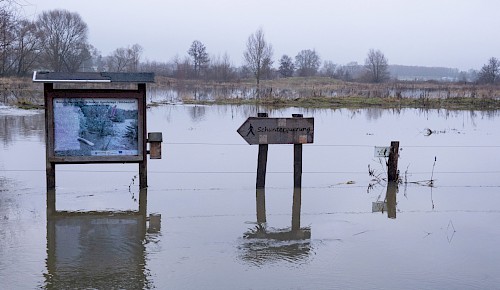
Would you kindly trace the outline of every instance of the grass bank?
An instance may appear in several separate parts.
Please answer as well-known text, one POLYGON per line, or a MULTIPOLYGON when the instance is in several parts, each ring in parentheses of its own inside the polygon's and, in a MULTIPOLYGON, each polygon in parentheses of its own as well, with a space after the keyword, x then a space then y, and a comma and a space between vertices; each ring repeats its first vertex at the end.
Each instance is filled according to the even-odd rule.
MULTIPOLYGON (((482 85, 470 83, 412 82, 392 82, 377 84, 346 82, 324 77, 312 77, 306 78, 296 77, 262 81, 258 89, 252 79, 229 82, 218 82, 198 80, 182 80, 157 76, 155 83, 148 84, 148 102, 152 105, 173 102, 183 102, 189 104, 209 104, 254 105, 277 107, 336 108, 409 108, 462 110, 500 110, 500 86, 482 85), (165 92, 169 92, 170 97, 166 101, 166 96, 165 92)), ((32 82, 31 78, 0 78, 0 102, 24 108, 43 108, 43 84, 32 82)), ((56 84, 56 88, 88 88, 105 87, 96 84, 56 84)), ((126 88, 133 89, 137 86, 128 84, 126 88)))
POLYGON ((441 99, 423 99, 401 98, 387 97, 371 98, 355 96, 349 97, 310 97, 290 99, 276 98, 248 99, 233 99, 197 100, 192 99, 184 100, 184 103, 208 105, 215 104, 222 105, 226 104, 237 105, 256 105, 278 107, 294 107, 317 108, 413 108, 436 109, 461 110, 500 110, 500 100, 496 99, 482 99, 461 97, 441 99))

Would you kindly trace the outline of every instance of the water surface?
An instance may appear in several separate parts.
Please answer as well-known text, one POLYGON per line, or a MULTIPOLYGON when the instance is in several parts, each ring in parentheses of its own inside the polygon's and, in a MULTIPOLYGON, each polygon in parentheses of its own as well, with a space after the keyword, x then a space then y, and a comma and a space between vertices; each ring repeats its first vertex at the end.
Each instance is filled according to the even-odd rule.
POLYGON ((500 135, 497 112, 420 110, 415 109, 393 110, 370 109, 354 110, 308 110, 297 108, 270 110, 248 106, 208 106, 166 105, 148 109, 148 132, 163 132, 163 160, 148 160, 148 190, 141 193, 137 185, 138 165, 56 165, 57 217, 46 217, 44 117, 42 111, 22 111, 0 106, 0 283, 3 289, 63 288, 68 287, 139 289, 460 289, 493 289, 499 286, 500 228, 495 225, 500 217, 499 179, 500 135), (249 116, 256 116, 258 112, 268 112, 271 117, 290 117, 294 112, 315 118, 315 143, 303 145, 303 178, 299 211, 294 200, 293 177, 293 145, 269 145, 266 191, 259 194, 261 204, 256 202, 255 178, 258 146, 249 146, 235 131, 249 116), (384 159, 374 158, 374 146, 389 146, 391 141, 400 141, 400 173, 403 180, 396 190, 387 186, 384 159), (161 231, 148 233, 145 217, 151 213, 161 214, 161 231), (292 224, 297 222, 297 212, 300 218, 300 228, 311 237, 292 238, 292 224), (373 204, 378 204, 385 210, 373 212, 373 204), (368 165, 380 179, 368 174, 368 165), (261 238, 247 238, 256 233, 261 238), (264 217, 267 223, 259 225, 264 217))

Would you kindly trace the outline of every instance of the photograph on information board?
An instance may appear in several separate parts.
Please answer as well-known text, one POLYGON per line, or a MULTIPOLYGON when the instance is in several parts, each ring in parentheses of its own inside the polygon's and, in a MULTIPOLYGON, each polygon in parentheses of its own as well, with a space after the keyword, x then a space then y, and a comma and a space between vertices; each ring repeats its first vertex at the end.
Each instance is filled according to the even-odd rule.
POLYGON ((54 146, 55 156, 125 156, 138 155, 138 101, 134 99, 86 98, 53 98, 54 124, 54 146))

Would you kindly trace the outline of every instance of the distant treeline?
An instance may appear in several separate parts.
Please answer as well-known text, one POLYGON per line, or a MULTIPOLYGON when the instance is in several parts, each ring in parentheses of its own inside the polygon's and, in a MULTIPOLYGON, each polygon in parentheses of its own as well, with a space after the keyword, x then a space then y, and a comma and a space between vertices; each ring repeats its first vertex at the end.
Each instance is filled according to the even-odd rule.
POLYGON ((274 80, 293 77, 323 77, 350 82, 371 83, 380 83, 392 80, 467 82, 477 82, 487 84, 496 84, 500 82, 500 63, 494 56, 479 71, 471 70, 466 72, 451 68, 391 65, 380 50, 370 49, 363 64, 352 62, 345 64, 339 64, 329 60, 321 59, 320 54, 314 49, 303 49, 294 56, 283 55, 279 56, 273 55, 273 47, 265 38, 263 30, 259 29, 247 39, 246 48, 242 53, 246 62, 240 66, 235 66, 227 53, 220 55, 209 54, 206 46, 198 40, 194 40, 190 47, 186 47, 185 54, 177 55, 166 62, 141 60, 143 49, 139 43, 117 48, 108 55, 104 55, 88 41, 89 28, 78 13, 65 10, 42 11, 35 19, 25 19, 19 11, 24 8, 13 0, 0 1, 0 73, 0 77, 13 76, 28 76, 35 70, 44 70, 57 72, 98 71, 129 72, 153 72, 157 75, 182 80, 194 80, 224 82, 238 82, 248 79, 255 79, 258 88, 260 80, 274 80))

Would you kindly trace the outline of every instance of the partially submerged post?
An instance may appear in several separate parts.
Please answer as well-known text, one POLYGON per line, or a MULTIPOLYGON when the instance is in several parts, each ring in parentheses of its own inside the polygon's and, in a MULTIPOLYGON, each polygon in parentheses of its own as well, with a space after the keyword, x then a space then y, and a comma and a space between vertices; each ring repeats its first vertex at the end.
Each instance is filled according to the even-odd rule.
POLYGON ((391 143, 388 162, 388 180, 389 182, 393 182, 398 181, 399 176, 398 171, 398 167, 399 147, 399 141, 392 141, 391 143))
POLYGON ((388 158, 387 164, 388 176, 388 182, 394 182, 398 181, 399 175, 398 169, 399 147, 399 141, 392 141, 390 147, 383 147, 375 146, 375 157, 381 157, 388 158))
POLYGON ((256 205, 257 219, 257 223, 262 224, 260 223, 265 223, 267 222, 266 215, 265 196, 265 188, 257 188, 256 191, 256 205))
POLYGON ((46 170, 47 192, 54 192, 54 196, 49 198, 55 200, 56 172, 56 164, 120 163, 139 163, 139 188, 147 188, 147 152, 146 107, 146 83, 154 82, 154 73, 75 73, 35 72, 33 76, 33 82, 44 83, 45 124, 46 150, 46 170), (93 83, 98 84, 123 83, 137 83, 137 90, 111 89, 54 89, 54 83, 74 84, 93 83))

